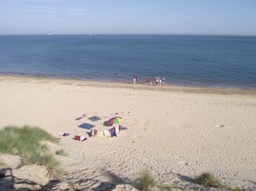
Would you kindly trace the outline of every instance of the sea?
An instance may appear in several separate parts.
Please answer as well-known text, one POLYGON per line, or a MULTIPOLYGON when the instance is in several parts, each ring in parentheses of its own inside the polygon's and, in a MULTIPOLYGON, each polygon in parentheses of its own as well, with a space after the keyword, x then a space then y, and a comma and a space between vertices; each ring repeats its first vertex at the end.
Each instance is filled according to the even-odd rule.
POLYGON ((93 35, 86 34, 84 35, 0 35, 0 74, 41 76, 48 78, 67 78, 87 80, 117 82, 132 83, 136 75, 139 83, 144 83, 146 78, 150 78, 154 85, 155 77, 164 78, 166 85, 176 85, 198 87, 205 87, 228 88, 256 89, 256 36, 221 36, 199 35, 93 35))

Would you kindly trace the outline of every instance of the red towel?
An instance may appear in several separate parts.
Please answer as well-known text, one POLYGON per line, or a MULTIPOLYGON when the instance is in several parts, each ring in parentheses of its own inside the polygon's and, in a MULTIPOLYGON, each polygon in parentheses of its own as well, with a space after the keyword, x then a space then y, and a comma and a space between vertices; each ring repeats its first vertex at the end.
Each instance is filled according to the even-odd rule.
POLYGON ((80 141, 82 141, 86 140, 86 138, 82 136, 78 135, 76 135, 75 138, 80 141))

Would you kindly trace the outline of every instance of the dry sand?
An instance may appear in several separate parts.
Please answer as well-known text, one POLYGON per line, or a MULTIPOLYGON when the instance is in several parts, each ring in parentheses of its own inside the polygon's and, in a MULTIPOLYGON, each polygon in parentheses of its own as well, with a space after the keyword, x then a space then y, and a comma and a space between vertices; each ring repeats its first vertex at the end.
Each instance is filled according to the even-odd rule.
POLYGON ((122 180, 134 179, 142 169, 148 169, 158 178, 169 184, 175 184, 186 185, 190 184, 189 179, 206 172, 211 172, 228 184, 256 188, 256 92, 247 90, 199 88, 168 86, 153 86, 138 84, 98 82, 67 79, 54 79, 34 77, 0 75, 0 128, 9 125, 21 126, 26 124, 41 127, 60 139, 60 144, 70 155, 61 159, 65 169, 70 172, 69 179, 77 178, 75 174, 81 173, 89 179, 98 179, 103 174, 107 174, 113 178, 118 177, 122 180), (128 129, 123 131, 113 138, 97 138, 88 136, 89 130, 78 127, 87 127, 94 124, 96 129, 110 129, 102 124, 116 113, 123 118, 122 125, 128 129), (71 138, 77 134, 87 137, 86 141, 80 142, 71 138), (97 116, 101 118, 98 122, 87 119, 93 116, 97 116), (85 112, 88 115, 77 122, 76 118, 82 116, 85 112), (64 133, 71 133, 68 137, 58 136, 64 133))

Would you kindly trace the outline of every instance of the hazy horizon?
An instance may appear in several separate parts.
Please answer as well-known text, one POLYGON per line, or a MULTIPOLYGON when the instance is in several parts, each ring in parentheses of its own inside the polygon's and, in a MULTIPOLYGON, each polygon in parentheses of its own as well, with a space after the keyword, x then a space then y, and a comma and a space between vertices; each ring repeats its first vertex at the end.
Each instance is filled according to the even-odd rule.
MULTIPOLYGON (((59 36, 63 35, 64 36, 75 35, 96 36, 105 36, 110 35, 108 36, 114 35, 118 35, 123 36, 127 35, 134 36, 138 35, 144 36, 142 35, 149 36, 228 36, 232 37, 231 36, 252 37, 256 37, 256 35, 244 35, 226 34, 134 34, 136 33, 132 34, 114 34, 115 33, 104 34, 98 33, 100 34, 92 34, 72 33, 61 33, 57 34, 51 34, 51 36, 59 36)), ((0 36, 34 36, 40 36, 47 35, 47 33, 43 33, 45 34, 0 34, 0 36)))
POLYGON ((154 1, 156 0, 142 0, 138 1, 134 0, 127 1, 113 0, 76 0, 72 1, 50 0, 0 0, 0 35, 41 35, 46 34, 50 30, 53 35, 78 34, 123 34, 168 35, 219 35, 252 36, 256 35, 256 0, 217 0, 213 1, 197 0, 182 0, 178 1, 166 0, 154 1))

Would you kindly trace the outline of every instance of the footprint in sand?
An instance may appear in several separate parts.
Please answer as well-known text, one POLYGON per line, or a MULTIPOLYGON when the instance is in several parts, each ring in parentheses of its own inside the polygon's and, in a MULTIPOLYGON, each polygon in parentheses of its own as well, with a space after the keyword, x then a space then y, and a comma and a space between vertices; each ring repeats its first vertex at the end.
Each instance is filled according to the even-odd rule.
POLYGON ((181 166, 185 166, 189 165, 189 163, 185 161, 178 161, 177 164, 181 166))
POLYGON ((150 122, 147 120, 142 120, 138 123, 141 125, 148 126, 150 125, 150 122))
POLYGON ((219 124, 215 124, 215 127, 218 128, 224 128, 225 127, 222 123, 221 125, 219 124))

